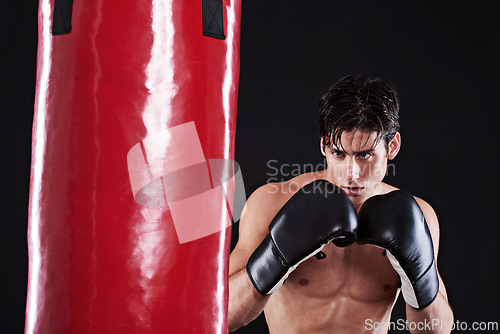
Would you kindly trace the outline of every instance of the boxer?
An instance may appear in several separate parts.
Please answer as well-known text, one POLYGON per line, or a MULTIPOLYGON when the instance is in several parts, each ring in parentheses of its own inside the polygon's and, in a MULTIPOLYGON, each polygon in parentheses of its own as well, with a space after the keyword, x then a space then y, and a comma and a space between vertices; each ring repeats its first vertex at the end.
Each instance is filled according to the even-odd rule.
MULTIPOLYGON (((387 327, 366 325, 377 323, 389 323, 392 310, 400 290, 406 303, 407 321, 415 323, 442 322, 453 323, 453 313, 449 305, 445 287, 437 269, 437 258, 439 246, 439 227, 436 215, 431 206, 423 200, 382 181, 386 173, 388 161, 395 158, 401 146, 401 136, 399 132, 399 98, 393 86, 387 81, 366 76, 347 76, 331 87, 322 98, 319 105, 320 119, 320 147, 328 166, 322 171, 301 174, 285 182, 267 184, 257 189, 247 200, 240 223, 238 242, 230 256, 228 330, 233 331, 251 322, 263 311, 270 333, 387 333, 387 327)), ((450 333, 447 326, 435 326, 430 331, 438 333, 450 333)))

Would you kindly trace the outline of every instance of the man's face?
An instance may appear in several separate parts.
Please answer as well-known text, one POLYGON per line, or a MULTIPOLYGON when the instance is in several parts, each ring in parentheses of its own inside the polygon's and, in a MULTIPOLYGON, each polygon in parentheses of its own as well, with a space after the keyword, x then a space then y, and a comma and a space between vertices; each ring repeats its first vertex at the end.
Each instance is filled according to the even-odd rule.
POLYGON ((333 144, 329 147, 323 147, 323 141, 321 142, 322 152, 327 161, 327 175, 328 179, 343 189, 351 199, 355 205, 360 204, 377 192, 386 173, 388 159, 393 159, 399 150, 400 140, 399 132, 389 144, 389 150, 386 149, 384 138, 377 142, 377 132, 362 131, 360 130, 353 132, 343 132, 340 140, 342 145, 337 146, 333 144))

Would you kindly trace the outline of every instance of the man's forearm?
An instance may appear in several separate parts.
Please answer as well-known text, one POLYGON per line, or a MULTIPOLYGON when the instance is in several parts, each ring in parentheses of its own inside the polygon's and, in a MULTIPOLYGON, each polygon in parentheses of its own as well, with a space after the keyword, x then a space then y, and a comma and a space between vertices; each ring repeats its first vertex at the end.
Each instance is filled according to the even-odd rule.
POLYGON ((247 324, 255 319, 261 313, 269 299, 270 296, 263 296, 258 293, 252 284, 246 272, 246 268, 244 268, 229 277, 229 304, 228 317, 229 331, 231 332, 247 324))
POLYGON ((436 299, 428 306, 420 311, 407 305, 406 310, 407 319, 411 333, 413 334, 420 333, 436 333, 443 334, 450 333, 454 319, 453 313, 447 300, 441 292, 438 292, 436 299))

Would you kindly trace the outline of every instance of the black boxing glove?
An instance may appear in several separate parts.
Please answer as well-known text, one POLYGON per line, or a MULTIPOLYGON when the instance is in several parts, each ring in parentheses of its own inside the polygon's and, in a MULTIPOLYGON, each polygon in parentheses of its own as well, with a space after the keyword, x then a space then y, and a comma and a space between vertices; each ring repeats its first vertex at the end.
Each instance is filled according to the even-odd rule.
POLYGON ((369 243, 384 248, 392 265, 400 277, 402 293, 406 303, 415 309, 422 309, 429 305, 437 296, 439 288, 438 277, 434 257, 433 244, 429 229, 419 206, 411 194, 400 190, 396 190, 384 195, 373 196, 366 201, 361 208, 358 215, 359 228, 358 233, 358 243, 369 243))
POLYGON ((270 232, 250 257, 246 269, 251 281, 258 292, 263 295, 270 294, 278 289, 293 270, 302 262, 319 252, 330 241, 340 247, 348 246, 356 241, 357 217, 356 211, 350 199, 342 190, 326 180, 317 180, 308 184, 295 193, 276 215, 268 227, 270 232))

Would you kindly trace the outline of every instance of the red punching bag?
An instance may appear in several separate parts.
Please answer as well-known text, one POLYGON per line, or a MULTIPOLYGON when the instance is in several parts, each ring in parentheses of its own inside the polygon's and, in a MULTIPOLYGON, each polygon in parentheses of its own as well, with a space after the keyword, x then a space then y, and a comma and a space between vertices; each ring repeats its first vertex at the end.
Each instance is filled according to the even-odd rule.
POLYGON ((234 189, 242 182, 240 172, 233 166, 239 68, 240 0, 170 0, 120 1, 40 0, 39 11, 39 34, 35 112, 34 118, 28 237, 29 251, 29 274, 25 333, 227 333, 227 278, 231 221, 241 212, 242 192, 234 189))

